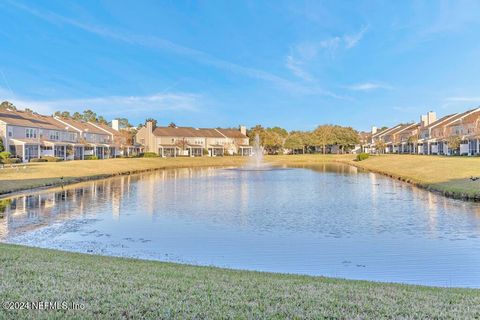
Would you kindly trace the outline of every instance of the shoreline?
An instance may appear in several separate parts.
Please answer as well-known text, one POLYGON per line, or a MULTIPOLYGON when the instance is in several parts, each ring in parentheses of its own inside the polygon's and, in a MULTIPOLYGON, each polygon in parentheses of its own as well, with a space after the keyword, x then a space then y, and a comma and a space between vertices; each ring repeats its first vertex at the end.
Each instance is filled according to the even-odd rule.
MULTIPOLYGON (((468 192, 462 191, 449 190, 445 187, 442 187, 442 183, 437 185, 433 183, 422 182, 410 177, 390 171, 380 169, 369 165, 372 159, 382 159, 391 158, 392 155, 375 155, 366 160, 360 161, 354 161, 355 155, 350 154, 342 155, 324 155, 315 154, 311 155, 285 155, 267 156, 265 161, 271 164, 290 167, 316 165, 323 163, 340 163, 352 166, 369 172, 378 174, 407 183, 414 186, 443 196, 448 198, 472 202, 480 202, 480 183, 477 190, 468 192)), ((53 188, 66 186, 79 183, 110 178, 118 176, 123 176, 172 169, 210 167, 237 167, 245 163, 246 159, 243 157, 224 157, 220 158, 211 158, 204 160, 206 158, 174 158, 173 160, 158 158, 151 158, 165 162, 170 161, 169 164, 161 163, 160 165, 138 169, 127 169, 106 173, 89 175, 77 177, 67 177, 65 180, 58 177, 45 178, 46 182, 36 184, 32 187, 22 187, 10 189, 5 191, 0 189, 0 200, 12 197, 21 194, 29 192, 36 192, 53 188), (172 161, 180 161, 180 163, 172 163, 172 161)), ((132 161, 143 161, 144 158, 131 158, 132 161)), ((91 162, 109 161, 110 160, 84 160, 91 162)), ((478 174, 480 177, 480 159, 478 159, 478 174)), ((408 155, 394 155, 392 157, 408 157, 408 155)), ((452 158, 461 161, 462 157, 452 158)), ((111 159, 110 161, 118 161, 120 159, 111 159)), ((414 154, 413 157, 423 157, 414 154)), ((444 157, 444 159, 452 159, 448 157, 444 157)))

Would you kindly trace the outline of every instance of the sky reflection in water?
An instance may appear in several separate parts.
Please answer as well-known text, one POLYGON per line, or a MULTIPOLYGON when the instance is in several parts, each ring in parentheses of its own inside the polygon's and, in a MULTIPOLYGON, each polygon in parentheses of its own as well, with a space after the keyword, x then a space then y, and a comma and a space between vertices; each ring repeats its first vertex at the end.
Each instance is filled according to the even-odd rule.
POLYGON ((0 201, 0 210, 6 215, 0 222, 0 240, 7 242, 72 251, 255 270, 330 276, 347 278, 446 286, 461 286, 480 287, 480 205, 449 199, 376 174, 360 172, 355 168, 339 164, 327 164, 307 169, 252 172, 208 168, 171 170, 112 178, 0 201))

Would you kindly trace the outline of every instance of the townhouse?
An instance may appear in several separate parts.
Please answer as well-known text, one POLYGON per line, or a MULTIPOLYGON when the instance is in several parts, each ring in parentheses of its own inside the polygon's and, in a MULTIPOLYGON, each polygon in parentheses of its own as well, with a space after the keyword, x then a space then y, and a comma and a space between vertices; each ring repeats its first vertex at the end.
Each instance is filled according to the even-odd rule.
MULTIPOLYGON (((88 122, 92 125, 110 135, 110 138, 113 143, 115 150, 117 156, 136 156, 140 154, 141 150, 141 146, 137 144, 133 144, 130 138, 120 132, 119 121, 120 120, 114 119, 111 127, 105 124, 94 122, 88 122)), ((128 129, 125 129, 125 132, 128 133, 128 129)))
POLYGON ((152 152, 164 157, 189 156, 201 156, 205 155, 212 156, 222 156, 225 154, 251 155, 253 149, 249 144, 249 139, 246 134, 246 128, 241 126, 239 130, 229 129, 221 129, 182 127, 173 126, 165 127, 154 127, 153 121, 147 121, 145 125, 137 133, 135 138, 137 143, 143 146, 145 152, 152 152))
POLYGON ((69 157, 74 158, 74 154, 69 155, 68 150, 76 145, 77 137, 76 132, 70 130, 52 118, 24 111, 20 111, 9 109, 2 109, 0 112, 0 137, 3 141, 5 150, 20 158, 25 162, 31 159, 43 156, 53 156, 65 159, 69 157))
POLYGON ((437 119, 435 112, 430 111, 425 115, 421 115, 419 123, 405 124, 400 124, 391 128, 379 131, 374 127, 372 128, 371 139, 363 148, 366 152, 379 152, 382 150, 375 150, 375 146, 380 140, 385 144, 385 153, 401 153, 435 155, 476 155, 480 154, 480 108, 474 108, 458 114, 450 114, 437 119), (451 142, 456 139, 458 140, 458 144, 451 142))
POLYGON ((65 160, 80 160, 95 156, 102 159, 123 155, 122 148, 126 151, 125 155, 139 154, 140 146, 129 145, 127 141, 123 141, 119 132, 103 124, 79 121, 73 119, 41 115, 36 113, 5 108, 0 110, 0 137, 6 150, 26 163, 32 159, 48 156, 55 157, 65 160))

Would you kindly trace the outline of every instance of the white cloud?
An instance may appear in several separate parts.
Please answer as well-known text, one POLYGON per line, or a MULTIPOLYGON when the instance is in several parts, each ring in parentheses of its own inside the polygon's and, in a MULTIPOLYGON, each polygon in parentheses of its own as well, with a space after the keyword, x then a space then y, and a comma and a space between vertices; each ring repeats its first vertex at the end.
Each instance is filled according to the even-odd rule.
POLYGON ((345 47, 348 49, 355 47, 363 37, 367 30, 368 30, 368 26, 364 26, 358 33, 350 35, 345 35, 343 38, 344 44, 345 42, 345 47))
POLYGON ((291 47, 289 55, 287 55, 286 60, 285 67, 291 71, 296 76, 305 80, 313 80, 313 77, 305 69, 309 63, 317 58, 322 53, 326 54, 329 58, 334 58, 338 50, 349 50, 357 46, 368 29, 368 26, 364 26, 360 31, 354 34, 346 34, 342 36, 337 36, 319 41, 307 41, 299 43, 291 47))
POLYGON ((0 93, 5 97, 4 100, 9 100, 16 106, 21 109, 28 107, 39 113, 46 114, 50 114, 60 110, 65 110, 73 112, 78 111, 82 111, 88 108, 95 110, 99 114, 107 116, 137 115, 143 112, 162 111, 166 110, 175 111, 198 111, 202 104, 202 97, 196 94, 182 93, 159 93, 143 96, 116 96, 94 97, 74 99, 40 100, 5 95, 6 91, 0 87, 0 93))
POLYGON ((347 88, 351 90, 358 91, 370 91, 378 89, 384 89, 388 90, 392 89, 392 87, 388 85, 379 83, 370 82, 366 82, 364 83, 360 83, 349 86, 347 88))

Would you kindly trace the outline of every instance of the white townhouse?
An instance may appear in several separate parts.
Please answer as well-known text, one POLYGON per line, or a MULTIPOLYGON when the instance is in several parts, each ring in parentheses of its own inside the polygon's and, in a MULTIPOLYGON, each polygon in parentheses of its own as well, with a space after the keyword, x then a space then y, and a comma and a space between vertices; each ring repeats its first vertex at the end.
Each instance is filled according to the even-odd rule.
POLYGON ((30 112, 7 109, 2 109, 0 112, 0 137, 3 141, 6 150, 26 162, 34 158, 38 158, 42 156, 53 156, 65 159, 76 157, 73 153, 69 154, 70 147, 76 144, 78 136, 73 130, 70 130, 50 117, 37 114, 30 112))
POLYGON ((112 135, 92 124, 88 122, 80 121, 69 118, 65 118, 56 116, 53 118, 70 130, 76 132, 79 137, 78 141, 83 147, 83 157, 94 156, 98 157, 100 160, 117 156, 118 148, 113 143, 113 139, 112 135))

